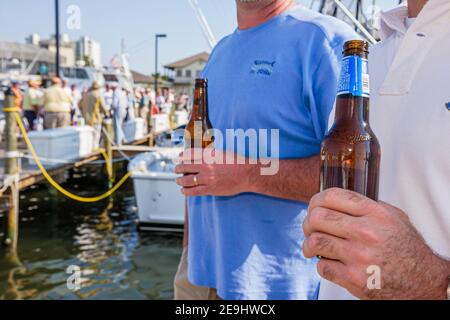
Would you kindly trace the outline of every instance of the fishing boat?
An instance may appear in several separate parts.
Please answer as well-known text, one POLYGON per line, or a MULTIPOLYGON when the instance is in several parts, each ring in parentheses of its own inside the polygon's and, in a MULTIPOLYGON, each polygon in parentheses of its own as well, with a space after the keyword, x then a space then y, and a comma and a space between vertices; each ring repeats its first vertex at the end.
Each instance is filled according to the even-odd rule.
POLYGON ((183 149, 178 146, 183 145, 179 142, 171 145, 166 140, 168 135, 164 134, 157 140, 159 145, 165 143, 165 147, 156 147, 154 151, 141 154, 134 158, 129 165, 128 170, 132 172, 132 177, 136 198, 138 211, 139 227, 142 230, 159 231, 182 231, 184 226, 185 198, 180 191, 180 188, 175 181, 181 175, 175 174, 175 160, 183 149))

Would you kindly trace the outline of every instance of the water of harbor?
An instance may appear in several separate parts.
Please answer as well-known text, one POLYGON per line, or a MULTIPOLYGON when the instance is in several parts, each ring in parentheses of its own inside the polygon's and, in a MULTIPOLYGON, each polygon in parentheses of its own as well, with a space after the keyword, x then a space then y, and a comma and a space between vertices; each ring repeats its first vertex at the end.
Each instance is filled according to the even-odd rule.
MULTIPOLYGON (((12 268, 3 259, 0 265, 0 299, 172 299, 173 294, 172 283, 181 252, 181 235, 166 233, 151 233, 139 232, 137 228, 137 211, 132 182, 130 179, 111 199, 94 204, 80 204, 68 199, 54 191, 46 184, 35 186, 20 193, 20 227, 18 255, 23 266, 12 268), (81 289, 74 291, 68 289, 67 280, 71 274, 67 273, 67 268, 72 265, 79 266, 81 270, 81 289)), ((98 167, 91 166, 69 172, 64 186, 78 194, 87 196, 99 194, 105 186, 105 176, 98 167)), ((123 174, 124 170, 119 164, 118 175, 123 174)), ((4 222, 1 215, 0 224, 4 222)), ((0 236, 3 237, 1 228, 0 236)))

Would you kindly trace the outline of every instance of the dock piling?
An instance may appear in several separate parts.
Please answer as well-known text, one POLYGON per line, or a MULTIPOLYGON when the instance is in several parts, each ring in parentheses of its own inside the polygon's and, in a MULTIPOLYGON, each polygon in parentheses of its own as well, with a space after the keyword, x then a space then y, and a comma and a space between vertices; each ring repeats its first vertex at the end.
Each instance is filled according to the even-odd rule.
MULTIPOLYGON (((16 134, 17 130, 17 126, 15 116, 15 112, 10 112, 16 107, 14 94, 11 89, 10 89, 5 92, 5 109, 10 109, 5 114, 6 125, 5 128, 6 155, 5 168, 5 174, 11 176, 17 176, 19 172, 18 160, 19 156, 17 138, 16 134)), ((19 187, 17 181, 19 179, 8 179, 13 180, 4 194, 9 198, 9 204, 5 218, 5 237, 3 243, 8 249, 11 252, 15 252, 17 248, 18 234, 19 195, 19 187)))
POLYGON ((103 126, 106 132, 103 133, 104 148, 108 157, 106 167, 107 165, 107 171, 111 173, 111 175, 109 178, 109 187, 110 187, 114 184, 115 180, 115 174, 113 168, 113 158, 112 141, 110 140, 114 135, 114 133, 112 119, 104 119, 103 122, 103 126))

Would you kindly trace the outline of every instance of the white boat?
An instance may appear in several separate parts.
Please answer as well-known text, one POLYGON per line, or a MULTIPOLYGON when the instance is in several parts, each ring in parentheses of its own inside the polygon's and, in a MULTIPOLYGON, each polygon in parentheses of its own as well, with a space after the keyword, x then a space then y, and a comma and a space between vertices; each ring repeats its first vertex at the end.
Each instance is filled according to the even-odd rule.
POLYGON ((79 90, 86 90, 91 87, 93 81, 96 81, 99 85, 103 87, 105 83, 104 76, 99 68, 91 67, 63 67, 61 69, 62 77, 68 81, 68 88, 72 85, 76 85, 79 90))
POLYGON ((174 173, 175 164, 173 159, 177 157, 182 150, 181 148, 159 148, 157 151, 140 154, 130 162, 128 170, 133 172, 131 177, 133 181, 138 208, 139 226, 140 230, 167 231, 174 231, 179 232, 183 231, 185 210, 185 198, 180 191, 180 187, 176 184, 175 180, 180 176, 174 173))

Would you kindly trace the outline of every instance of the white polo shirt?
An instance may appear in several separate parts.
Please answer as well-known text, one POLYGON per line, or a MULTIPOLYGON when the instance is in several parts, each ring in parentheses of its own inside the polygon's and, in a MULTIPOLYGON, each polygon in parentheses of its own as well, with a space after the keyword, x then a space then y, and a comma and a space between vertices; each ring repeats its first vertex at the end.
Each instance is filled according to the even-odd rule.
MULTIPOLYGON (((381 144, 380 200, 387 202, 405 211, 413 224, 422 235, 427 243, 437 254, 450 260, 450 0, 431 0, 425 7, 413 23, 407 20, 407 6, 401 6, 382 15, 381 28, 381 36, 383 41, 372 48, 370 55, 371 98, 370 123, 381 144)), ((326 280, 321 280, 319 299, 350 299, 354 298, 348 291, 326 280)))

